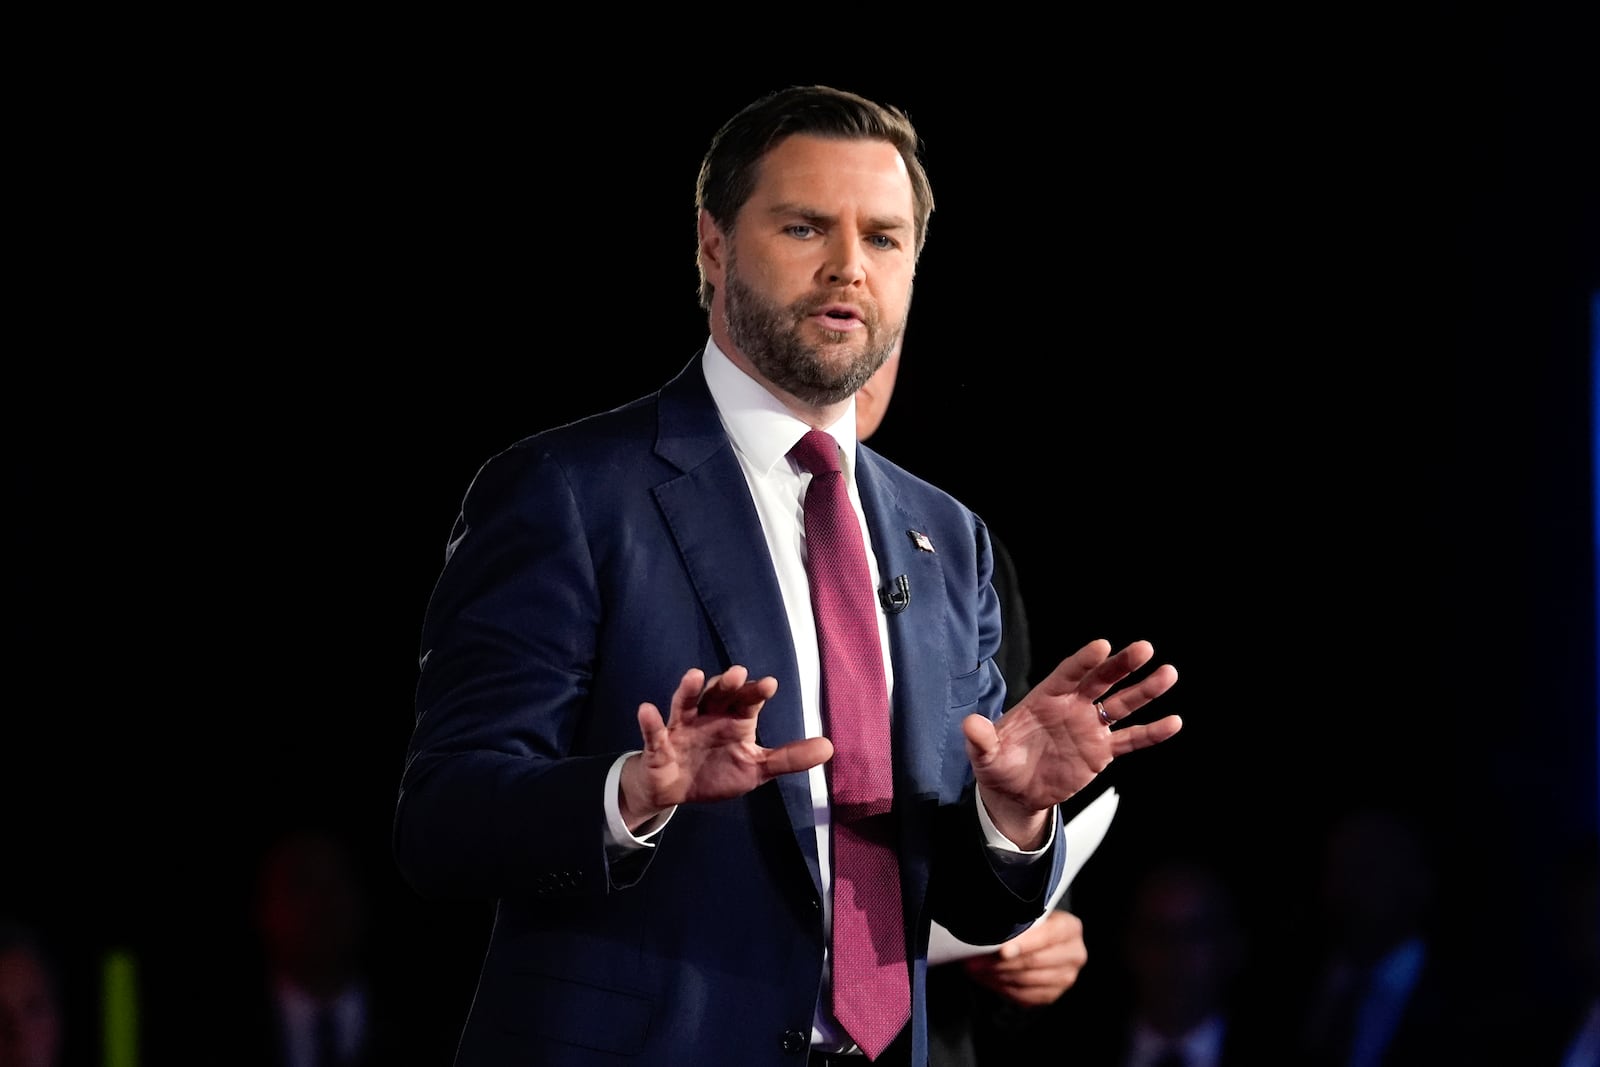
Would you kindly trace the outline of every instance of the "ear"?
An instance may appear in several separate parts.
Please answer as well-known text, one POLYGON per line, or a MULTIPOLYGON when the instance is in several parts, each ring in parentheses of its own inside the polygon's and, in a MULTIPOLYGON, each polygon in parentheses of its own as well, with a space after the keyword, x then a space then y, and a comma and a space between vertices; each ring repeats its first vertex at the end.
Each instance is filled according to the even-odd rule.
POLYGON ((697 226, 698 236, 698 257, 702 272, 715 288, 720 291, 723 286, 726 263, 726 236, 706 210, 700 209, 698 216, 697 226))

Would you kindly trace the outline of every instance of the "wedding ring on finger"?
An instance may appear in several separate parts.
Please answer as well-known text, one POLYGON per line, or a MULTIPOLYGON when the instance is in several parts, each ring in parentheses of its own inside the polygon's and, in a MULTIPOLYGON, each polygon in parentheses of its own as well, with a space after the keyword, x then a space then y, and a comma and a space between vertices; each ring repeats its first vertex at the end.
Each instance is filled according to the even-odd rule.
POLYGON ((1094 705, 1102 723, 1109 728, 1113 726, 1113 721, 1108 714, 1103 703, 1097 700, 1094 705))

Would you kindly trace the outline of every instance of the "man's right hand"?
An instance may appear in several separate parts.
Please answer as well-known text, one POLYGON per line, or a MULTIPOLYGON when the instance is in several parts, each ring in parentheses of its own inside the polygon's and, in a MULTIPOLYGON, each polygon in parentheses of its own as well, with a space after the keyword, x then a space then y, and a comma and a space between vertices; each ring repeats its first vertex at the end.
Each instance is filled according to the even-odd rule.
POLYGON ((823 763, 833 755, 833 744, 825 738, 806 738, 770 750, 756 743, 756 719, 765 702, 777 692, 777 680, 770 675, 750 682, 747 669, 737 664, 706 682, 703 670, 693 667, 684 674, 672 698, 670 715, 665 721, 656 705, 642 702, 636 714, 644 743, 642 753, 627 760, 620 775, 620 810, 627 827, 634 830, 676 804, 726 799, 744 794, 778 775, 807 770, 823 763))

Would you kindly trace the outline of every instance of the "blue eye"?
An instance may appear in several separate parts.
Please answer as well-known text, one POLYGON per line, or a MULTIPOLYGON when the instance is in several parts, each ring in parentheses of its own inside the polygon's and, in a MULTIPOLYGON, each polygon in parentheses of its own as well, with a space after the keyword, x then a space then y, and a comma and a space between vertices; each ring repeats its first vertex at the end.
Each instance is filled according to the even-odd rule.
POLYGON ((805 239, 815 234, 815 227, 808 224, 794 224, 785 228, 790 235, 800 238, 805 239))

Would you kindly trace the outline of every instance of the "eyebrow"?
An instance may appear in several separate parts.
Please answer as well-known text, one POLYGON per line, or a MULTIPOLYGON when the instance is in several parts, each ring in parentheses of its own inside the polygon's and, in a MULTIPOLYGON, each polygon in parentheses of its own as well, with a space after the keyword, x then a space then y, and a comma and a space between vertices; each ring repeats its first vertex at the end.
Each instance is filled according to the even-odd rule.
MULTIPOLYGON (((813 224, 824 225, 837 221, 836 215, 809 207, 800 203, 789 202, 775 204, 768 212, 771 217, 795 216, 813 224)), ((865 221, 865 228, 871 232, 899 232, 911 230, 912 225, 910 220, 899 216, 870 216, 865 221)))

